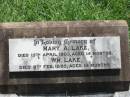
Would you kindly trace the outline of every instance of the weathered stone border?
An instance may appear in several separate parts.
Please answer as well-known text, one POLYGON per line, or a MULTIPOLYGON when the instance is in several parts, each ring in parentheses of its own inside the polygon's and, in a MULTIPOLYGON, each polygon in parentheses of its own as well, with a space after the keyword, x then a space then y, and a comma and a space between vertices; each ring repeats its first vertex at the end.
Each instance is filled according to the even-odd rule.
POLYGON ((53 21, 45 22, 38 22, 32 23, 34 22, 27 23, 29 22, 17 23, 1 23, 0 26, 0 86, 4 87, 5 86, 10 88, 6 90, 13 91, 18 91, 14 89, 11 90, 11 87, 15 87, 23 85, 31 87, 30 85, 38 85, 42 84, 44 87, 44 85, 48 87, 51 85, 49 84, 54 84, 55 86, 51 88, 57 87, 59 84, 59 90, 61 85, 61 88, 63 83, 63 87, 65 83, 68 84, 66 88, 76 87, 76 85, 78 86, 77 90, 78 92, 78 89, 82 89, 79 85, 86 87, 89 85, 88 88, 94 88, 96 87, 92 85, 96 85, 100 88, 105 88, 109 90, 108 88, 109 88, 113 91, 118 90, 127 90, 128 88, 128 84, 130 80, 130 76, 129 69, 130 71, 130 66, 128 62, 128 26, 126 22, 127 21, 119 20, 120 21, 114 20, 110 20, 105 21, 63 21, 57 22, 53 21), (44 37, 55 37, 53 36, 60 37, 79 37, 85 36, 89 37, 94 36, 120 36, 121 40, 121 48, 122 68, 119 74, 119 75, 89 76, 85 76, 65 77, 66 76, 60 77, 39 78, 10 78, 8 68, 8 39, 11 38, 17 38, 44 37), (101 87, 99 86, 102 85, 101 87))

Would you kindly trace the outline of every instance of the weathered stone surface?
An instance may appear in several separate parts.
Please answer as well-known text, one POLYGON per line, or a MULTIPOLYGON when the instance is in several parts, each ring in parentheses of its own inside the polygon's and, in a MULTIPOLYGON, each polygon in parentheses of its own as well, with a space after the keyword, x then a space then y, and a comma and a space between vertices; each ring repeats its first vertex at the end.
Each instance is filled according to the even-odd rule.
MULTIPOLYGON (((56 22, 46 22, 26 23, 1 23, 0 26, 0 86, 3 87, 3 91, 2 88, 0 90, 4 92, 8 91, 9 92, 14 92, 19 91, 17 92, 23 91, 27 92, 29 87, 29 91, 31 88, 35 89, 35 84, 38 88, 41 83, 43 87, 47 87, 51 90, 49 87, 54 88, 61 90, 72 89, 76 92, 82 90, 82 89, 87 92, 89 90, 94 91, 94 87, 98 91, 100 91, 100 89, 107 91, 107 90, 111 91, 120 90, 127 90, 128 88, 128 84, 130 80, 130 76, 129 69, 130 71, 130 66, 128 62, 128 26, 126 22, 121 20, 122 21, 82 21, 56 22), (120 36, 121 48, 121 65, 122 67, 120 71, 119 70, 119 75, 104 75, 104 71, 100 72, 102 74, 94 76, 92 71, 88 77, 86 71, 80 72, 73 71, 71 72, 54 72, 53 77, 30 78, 26 78, 26 76, 21 78, 10 78, 9 69, 9 65, 8 67, 9 61, 9 54, 8 39, 11 38, 29 38, 40 37, 38 38, 47 37, 55 37, 53 36, 60 37, 81 37, 83 36, 88 37, 95 36, 93 37, 110 36, 120 36), (20 86, 21 86, 23 90, 15 89, 16 86, 16 88, 20 88, 20 86), (64 76, 64 74, 71 75, 71 76, 64 76), (73 75, 73 74, 79 74, 74 76, 73 75), (63 85, 66 83, 68 85, 63 85), (34 85, 34 86, 30 86, 30 85, 34 85)), ((44 76, 46 76, 46 74, 44 71, 44 76)), ((43 91, 46 88, 42 88, 43 91)), ((26 71, 24 75, 28 74, 26 73, 26 71)), ((113 73, 114 71, 110 72, 113 73)))
POLYGON ((40 95, 28 95, 30 96, 26 95, 22 95, 10 94, 0 94, 0 97, 130 97, 130 92, 128 91, 124 91, 122 92, 108 93, 94 93, 86 94, 80 95, 82 94, 74 96, 71 95, 71 96, 67 94, 67 92, 64 94, 50 95, 38 94, 40 95))
POLYGON ((67 38, 69 37, 63 38, 36 38, 27 38, 23 39, 19 38, 15 39, 9 39, 9 72, 15 72, 34 71, 62 71, 69 70, 67 71, 74 70, 97 70, 116 69, 121 69, 121 63, 120 44, 120 37, 115 37, 111 36, 109 37, 73 37, 67 38))

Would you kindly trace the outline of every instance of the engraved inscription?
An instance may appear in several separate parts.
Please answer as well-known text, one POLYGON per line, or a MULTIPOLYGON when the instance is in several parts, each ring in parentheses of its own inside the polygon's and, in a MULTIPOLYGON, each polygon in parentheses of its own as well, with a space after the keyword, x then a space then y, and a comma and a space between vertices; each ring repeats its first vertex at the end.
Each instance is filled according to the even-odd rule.
POLYGON ((120 46, 120 37, 116 36, 117 37, 75 37, 55 38, 35 38, 15 39, 9 39, 9 71, 12 72, 31 71, 50 71, 69 70, 86 70, 105 69, 121 69, 121 65, 120 46))

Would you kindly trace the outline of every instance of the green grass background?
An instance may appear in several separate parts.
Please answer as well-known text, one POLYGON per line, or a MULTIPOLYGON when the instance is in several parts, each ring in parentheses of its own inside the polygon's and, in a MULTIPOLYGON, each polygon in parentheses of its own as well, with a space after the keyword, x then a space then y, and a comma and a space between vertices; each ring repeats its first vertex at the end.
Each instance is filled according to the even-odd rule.
POLYGON ((108 20, 119 19, 123 19, 127 20, 128 15, 127 14, 128 8, 127 10, 127 5, 128 1, 126 0, 0 0, 0 22, 12 22, 31 21, 41 21, 52 20, 56 21, 61 20, 69 20, 67 21, 74 20, 102 20, 106 19, 108 20))

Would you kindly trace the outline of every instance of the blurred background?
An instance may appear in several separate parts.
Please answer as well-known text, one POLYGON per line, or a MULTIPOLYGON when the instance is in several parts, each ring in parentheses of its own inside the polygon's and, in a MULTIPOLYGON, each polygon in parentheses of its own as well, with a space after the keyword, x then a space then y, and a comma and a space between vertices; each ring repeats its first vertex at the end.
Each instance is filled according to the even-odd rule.
POLYGON ((130 0, 0 0, 0 22, 13 22, 32 21, 42 21, 51 20, 58 21, 65 20, 63 21, 69 20, 67 21, 76 20, 106 20, 104 19, 111 20, 116 20, 123 19, 127 20, 129 16, 128 13, 129 11, 130 13, 130 0))

